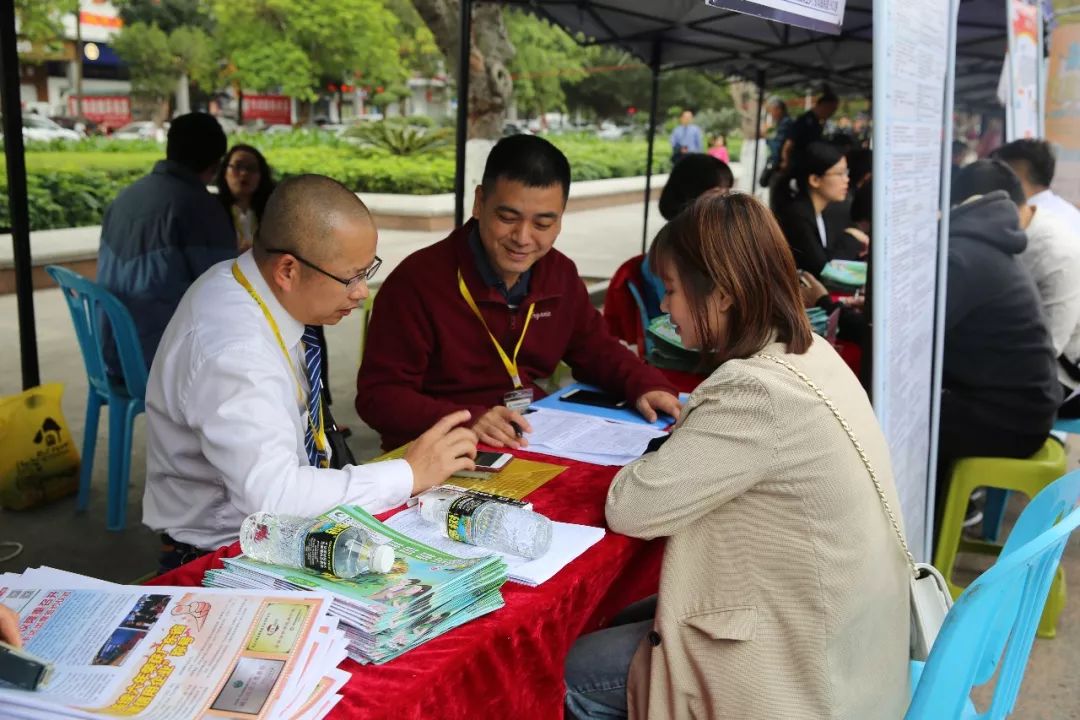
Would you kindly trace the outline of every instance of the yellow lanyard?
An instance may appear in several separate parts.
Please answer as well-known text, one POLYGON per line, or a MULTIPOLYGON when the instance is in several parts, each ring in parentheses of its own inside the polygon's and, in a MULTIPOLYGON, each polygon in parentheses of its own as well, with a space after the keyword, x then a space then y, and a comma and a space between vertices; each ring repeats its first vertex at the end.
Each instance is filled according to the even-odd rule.
POLYGON ((529 305, 523 329, 514 349, 513 358, 509 357, 501 345, 491 332, 468 288, 459 269, 458 274, 458 283, 461 295, 484 327, 488 334, 513 383, 515 390, 523 387, 517 364, 517 358, 532 318, 535 306, 535 302, 529 305))
POLYGON ((246 290, 261 309, 285 357, 296 384, 298 401, 305 406, 305 414, 311 427, 316 446, 323 458, 320 464, 324 467, 329 467, 326 451, 328 444, 325 434, 323 415, 320 411, 319 423, 317 429, 312 419, 301 381, 291 356, 283 340, 277 324, 265 303, 243 273, 238 264, 235 260, 232 269, 232 273, 237 282, 246 290))

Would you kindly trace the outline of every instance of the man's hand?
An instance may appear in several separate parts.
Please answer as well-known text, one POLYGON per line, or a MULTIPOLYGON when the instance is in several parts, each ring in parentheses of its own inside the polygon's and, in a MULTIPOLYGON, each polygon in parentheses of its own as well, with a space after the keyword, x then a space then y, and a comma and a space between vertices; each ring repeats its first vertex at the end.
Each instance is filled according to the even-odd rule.
POLYGON ((19 618, 17 614, 6 606, 0 605, 0 640, 17 648, 22 648, 22 642, 19 630, 19 618))
POLYGON ((412 494, 417 494, 443 482, 456 472, 475 469, 477 435, 473 430, 460 426, 471 418, 468 410, 461 410, 444 417, 411 444, 404 457, 411 467, 413 474, 413 485, 412 494))
POLYGON ((482 443, 495 447, 507 447, 517 449, 527 446, 529 442, 523 437, 518 437, 514 424, 524 433, 532 432, 532 428, 522 414, 503 406, 495 406, 488 411, 474 423, 473 428, 482 443))
POLYGON ((681 414, 682 407, 677 397, 666 391, 660 390, 653 390, 645 393, 637 399, 636 406, 638 412, 649 422, 655 422, 658 417, 657 413, 662 412, 678 420, 681 414))

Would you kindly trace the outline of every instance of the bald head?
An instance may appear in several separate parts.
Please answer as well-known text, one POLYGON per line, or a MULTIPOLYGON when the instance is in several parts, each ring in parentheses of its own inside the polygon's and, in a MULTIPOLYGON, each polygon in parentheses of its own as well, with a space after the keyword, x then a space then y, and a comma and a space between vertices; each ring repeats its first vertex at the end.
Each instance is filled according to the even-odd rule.
POLYGON ((266 256, 263 251, 271 249, 290 250, 313 259, 324 259, 338 252, 340 248, 335 247, 335 228, 343 224, 360 222, 373 226, 373 220, 369 210, 356 194, 337 181, 321 175, 306 174, 289 178, 278 184, 267 202, 254 243, 257 256, 266 256))

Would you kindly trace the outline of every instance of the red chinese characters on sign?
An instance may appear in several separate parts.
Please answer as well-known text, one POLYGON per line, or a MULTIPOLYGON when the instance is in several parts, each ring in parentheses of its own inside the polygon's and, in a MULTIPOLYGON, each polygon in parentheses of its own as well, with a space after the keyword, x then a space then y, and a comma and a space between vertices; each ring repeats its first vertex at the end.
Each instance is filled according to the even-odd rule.
MULTIPOLYGON (((93 97, 84 97, 82 103, 82 115, 104 127, 113 128, 119 128, 131 122, 131 111, 130 98, 126 96, 95 96, 93 97)), ((68 96, 68 111, 70 116, 77 116, 77 96, 68 96)))
POLYGON ((292 123, 291 110, 291 100, 288 96, 276 95, 245 95, 243 97, 243 117, 245 122, 253 120, 261 120, 268 124, 276 124, 287 125, 292 123))

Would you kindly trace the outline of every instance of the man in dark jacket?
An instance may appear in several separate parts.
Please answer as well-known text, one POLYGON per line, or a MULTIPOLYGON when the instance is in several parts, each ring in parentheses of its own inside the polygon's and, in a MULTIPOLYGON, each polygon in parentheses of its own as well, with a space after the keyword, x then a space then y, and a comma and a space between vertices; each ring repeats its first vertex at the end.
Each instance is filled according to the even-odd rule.
MULTIPOLYGON (((236 239, 225 211, 207 190, 228 142, 218 121, 206 113, 192 113, 175 118, 169 128, 165 159, 156 163, 152 172, 121 192, 106 211, 103 221, 96 280, 123 302, 134 319, 148 369, 153 360, 160 338, 186 290, 209 266, 237 255, 236 239)), ((104 349, 110 373, 121 374, 111 338, 105 338, 104 349)))
POLYGON ((1023 458, 1035 453, 1046 440, 1061 398, 1053 350, 1035 284, 1017 257, 1028 245, 1014 201, 1002 190, 979 196, 968 191, 974 181, 966 167, 953 179, 949 246, 943 378, 938 465, 938 509, 943 508, 952 463, 961 457, 978 456, 1023 458))

